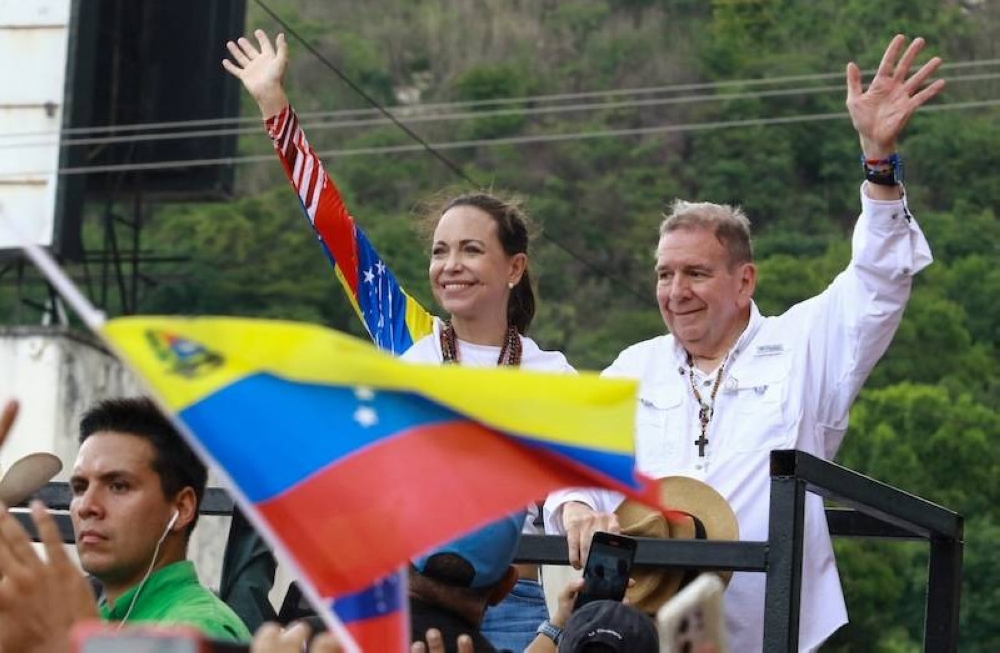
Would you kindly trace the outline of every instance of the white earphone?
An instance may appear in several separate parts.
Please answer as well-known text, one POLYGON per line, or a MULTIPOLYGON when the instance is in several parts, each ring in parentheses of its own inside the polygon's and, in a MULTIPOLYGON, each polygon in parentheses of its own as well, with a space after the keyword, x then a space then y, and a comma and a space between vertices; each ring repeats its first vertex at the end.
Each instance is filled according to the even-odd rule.
POLYGON ((175 509, 162 534, 156 544, 153 553, 151 562, 138 587, 125 614, 119 624, 118 629, 123 627, 131 614, 136 602, 150 575, 157 560, 161 546, 173 527, 179 519, 179 510, 175 509))
POLYGON ((179 518, 179 511, 175 509, 173 514, 166 527, 164 535, 170 531, 176 523, 179 518))

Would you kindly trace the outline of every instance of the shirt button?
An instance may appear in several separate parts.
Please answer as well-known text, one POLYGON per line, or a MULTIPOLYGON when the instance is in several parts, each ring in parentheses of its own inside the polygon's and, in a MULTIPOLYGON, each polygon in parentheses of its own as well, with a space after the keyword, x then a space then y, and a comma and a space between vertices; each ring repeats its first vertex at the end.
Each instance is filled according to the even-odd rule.
POLYGON ((705 380, 703 383, 704 388, 705 387, 707 387, 711 386, 711 382, 710 380, 705 380))
POLYGON ((704 468, 703 464, 700 463, 695 465, 695 469, 699 471, 700 471, 704 468))
POLYGON ((908 276, 911 274, 911 269, 908 267, 904 267, 901 271, 903 275, 908 276))

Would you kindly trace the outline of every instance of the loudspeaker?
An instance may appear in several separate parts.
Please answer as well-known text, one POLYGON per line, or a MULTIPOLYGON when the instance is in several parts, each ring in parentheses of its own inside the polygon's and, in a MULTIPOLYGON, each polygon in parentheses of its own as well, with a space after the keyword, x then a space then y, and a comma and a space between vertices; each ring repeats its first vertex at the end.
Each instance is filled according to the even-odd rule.
POLYGON ((142 169, 144 165, 175 161, 225 159, 236 153, 236 135, 204 133, 177 138, 161 138, 182 131, 214 132, 234 129, 235 124, 153 127, 157 124, 239 117, 239 82, 222 70, 221 61, 227 54, 225 42, 244 33, 245 0, 74 0, 68 55, 64 121, 64 146, 61 167, 71 172, 63 175, 57 206, 62 232, 57 249, 69 259, 80 253, 81 207, 85 201, 141 194, 144 199, 198 201, 231 198, 233 181, 233 165, 216 165, 142 169), (71 173, 74 168, 111 168, 82 174, 71 173))

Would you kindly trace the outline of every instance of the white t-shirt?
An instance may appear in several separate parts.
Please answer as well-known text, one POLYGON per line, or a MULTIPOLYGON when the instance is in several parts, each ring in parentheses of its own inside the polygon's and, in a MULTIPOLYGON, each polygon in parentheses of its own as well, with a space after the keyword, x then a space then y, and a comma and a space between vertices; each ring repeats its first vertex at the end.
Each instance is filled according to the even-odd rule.
MULTIPOLYGON (((531 338, 520 336, 522 348, 520 368, 532 371, 562 373, 577 373, 561 352, 541 350, 531 338)), ((440 345, 440 333, 443 323, 435 318, 432 334, 419 340, 399 357, 405 361, 420 363, 443 363, 443 357, 440 345)), ((460 340, 456 342, 460 365, 475 367, 496 367, 502 347, 481 345, 460 340)), ((531 504, 523 532, 527 534, 539 534, 543 531, 534 525, 539 513, 538 507, 531 504)))

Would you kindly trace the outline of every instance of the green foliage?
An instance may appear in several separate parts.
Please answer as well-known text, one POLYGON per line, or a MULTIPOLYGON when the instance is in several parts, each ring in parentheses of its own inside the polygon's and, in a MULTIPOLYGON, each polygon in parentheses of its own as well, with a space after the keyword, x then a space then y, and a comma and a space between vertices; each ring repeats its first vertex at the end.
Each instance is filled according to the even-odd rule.
MULTIPOLYGON (((527 96, 530 92, 527 82, 530 78, 524 65, 506 64, 482 65, 468 70, 455 79, 454 88, 456 99, 464 101, 480 101, 527 96)), ((480 118, 474 120, 460 132, 460 136, 467 139, 477 139, 496 138, 511 135, 521 129, 526 122, 523 114, 507 114, 480 118)), ((503 109, 518 109, 520 105, 505 105, 499 107, 503 109)), ((476 106, 484 110, 497 110, 496 106, 476 106)))
POLYGON ((848 653, 852 651, 877 651, 881 653, 909 653, 921 650, 917 634, 922 624, 922 600, 914 598, 912 590, 927 582, 919 577, 926 572, 927 547, 916 543, 845 539, 834 541, 839 570, 844 588, 850 621, 849 625, 837 632, 823 650, 838 653, 848 653))
MULTIPOLYGON (((967 392, 956 393, 938 385, 920 385, 904 382, 886 388, 864 391, 853 409, 851 431, 839 458, 844 465, 946 506, 966 516, 966 568, 964 576, 961 650, 992 651, 997 643, 995 609, 1000 603, 1000 591, 995 564, 997 506, 1000 499, 1000 451, 995 444, 1000 433, 1000 413, 993 398, 982 403, 967 392)), ((838 542, 837 551, 853 625, 837 637, 844 650, 870 650, 869 642, 880 641, 879 629, 905 625, 913 649, 917 648, 926 579, 925 554, 897 545, 878 554, 869 542, 838 542)))
POLYGON ((997 300, 1000 295, 1000 269, 997 265, 997 257, 980 254, 975 254, 958 260, 949 268, 945 282, 945 291, 948 297, 961 305, 965 312, 968 331, 974 341, 996 349, 1000 348, 1000 304, 997 300))
POLYGON ((600 30, 611 12, 610 4, 605 0, 582 0, 577 2, 567 3, 558 3, 550 18, 550 25, 568 35, 572 49, 578 52, 585 50, 587 42, 600 30))
POLYGON ((343 59, 342 65, 345 74, 379 102, 385 104, 394 102, 393 81, 387 70, 389 62, 384 49, 378 43, 346 30, 341 25, 336 34, 336 42, 343 59))
POLYGON ((996 619, 1000 611, 1000 567, 996 563, 997 544, 1000 540, 1000 526, 994 509, 988 516, 972 516, 965 527, 968 534, 963 562, 964 590, 961 611, 962 629, 959 650, 975 653, 985 653, 1000 650, 1000 631, 997 627, 996 619))
POLYGON ((357 321, 341 298, 328 264, 299 210, 288 202, 288 189, 280 188, 272 192, 226 204, 170 206, 156 215, 147 233, 152 241, 164 244, 166 252, 190 254, 192 260, 183 266, 183 281, 160 285, 144 297, 140 310, 149 313, 230 314, 291 319, 323 323, 345 330, 359 331, 357 321))

